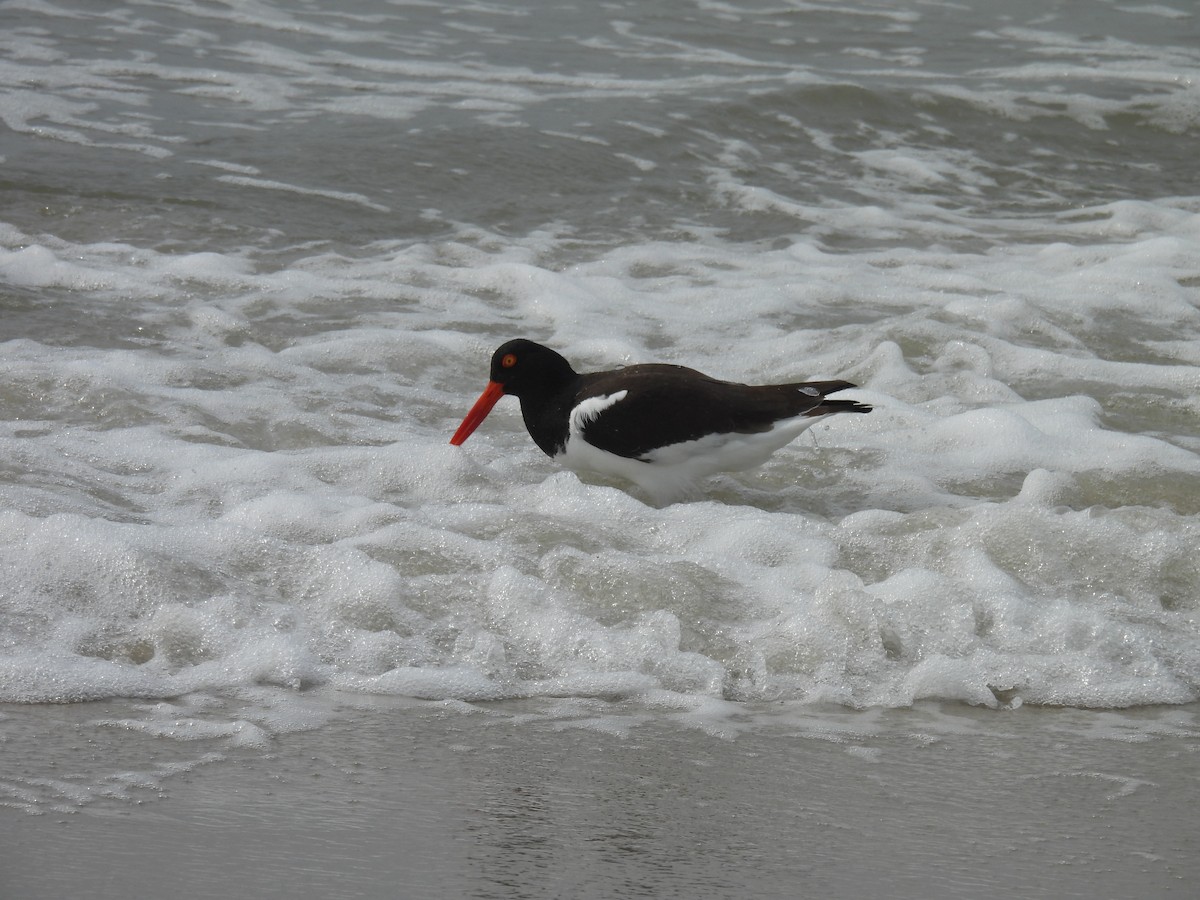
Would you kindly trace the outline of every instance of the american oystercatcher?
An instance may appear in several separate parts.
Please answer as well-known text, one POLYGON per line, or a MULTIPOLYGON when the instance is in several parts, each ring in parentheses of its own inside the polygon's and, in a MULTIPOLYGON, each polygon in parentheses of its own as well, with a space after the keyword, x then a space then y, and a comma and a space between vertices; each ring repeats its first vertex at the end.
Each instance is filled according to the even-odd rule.
POLYGON ((547 347, 523 338, 504 343, 492 356, 489 383, 451 439, 451 445, 462 445, 505 393, 517 396, 528 432, 541 450, 571 470, 615 475, 635 483, 660 503, 684 491, 696 480, 713 474, 755 468, 821 418, 837 413, 869 413, 873 407, 851 400, 829 400, 826 395, 856 386, 839 380, 753 386, 718 380, 686 367, 664 364, 641 364, 595 373, 578 374, 564 357, 547 347))

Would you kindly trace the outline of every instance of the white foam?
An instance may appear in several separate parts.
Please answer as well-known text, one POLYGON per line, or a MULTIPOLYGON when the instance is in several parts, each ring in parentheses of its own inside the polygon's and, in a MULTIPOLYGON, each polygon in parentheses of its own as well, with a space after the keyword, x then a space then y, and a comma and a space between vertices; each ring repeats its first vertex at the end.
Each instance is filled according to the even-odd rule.
MULTIPOLYGON (((833 70, 741 44, 715 45, 634 22, 580 19, 571 65, 526 64, 528 10, 490 6, 448 18, 435 6, 395 6, 374 16, 251 5, 180 5, 168 30, 150 5, 117 23, 133 51, 124 59, 82 38, 97 20, 64 4, 16 3, 35 23, 4 35, 0 119, 20 140, 4 158, 24 166, 41 146, 90 160, 155 162, 168 205, 182 214, 27 209, 24 227, 0 223, 0 280, 10 297, 0 341, 0 702, 139 701, 105 726, 196 748, 180 764, 318 723, 357 694, 472 703, 524 700, 620 734, 611 713, 693 716, 715 732, 734 728, 728 708, 893 709, 937 698, 996 708, 1032 704, 1122 708, 1200 699, 1197 598, 1200 206, 1151 174, 1070 185, 1054 142, 1164 139, 1196 126, 1195 48, 1125 38, 1094 41, 1043 25, 972 32, 971 50, 998 48, 962 78, 935 63, 917 11, 846 8, 843 15, 909 32, 905 48, 846 46, 833 70), (511 398, 459 449, 447 439, 484 383, 493 347, 522 334, 554 345, 583 369, 662 360, 749 382, 848 377, 875 412, 827 420, 753 472, 712 478, 691 501, 654 510, 614 483, 562 473, 531 444, 511 398), (505 140, 498 170, 471 156, 441 160, 432 130, 505 140), (251 199, 266 225, 221 218, 191 179, 251 199), (871 118, 870 105, 917 95, 902 128, 871 118), (548 144, 568 177, 541 171, 525 137, 548 144), (271 142, 301 135, 327 153, 279 153, 271 142), (342 144, 363 150, 344 171, 323 168, 342 144), (391 178, 411 163, 431 178, 427 186, 391 178), (480 175, 506 185, 472 206, 480 175), (464 211, 509 204, 507 210, 457 224, 464 211), (293 235, 294 211, 318 222, 293 235)), ((697 16, 759 28, 741 7, 706 3, 697 16)), ((1167 7, 1138 7, 1130 18, 1170 21, 1167 7)))
MULTIPOLYGON (((270 352, 255 340, 260 310, 391 290, 397 258, 390 249, 359 267, 314 255, 283 276, 220 253, 175 257, 66 246, 5 251, 20 284, 78 284, 82 272, 101 271, 100 287, 151 300, 182 277, 197 296, 183 324, 199 355, 81 349, 49 356, 34 342, 6 344, 10 391, 63 379, 43 413, 53 419, 80 395, 68 379, 83 376, 108 424, 21 438, 21 423, 9 423, 3 441, 34 477, 5 483, 4 550, 11 574, 4 700, 27 701, 152 697, 275 686, 289 692, 315 687, 471 701, 536 696, 789 699, 891 707, 939 697, 995 706, 1023 702, 1109 706, 1189 700, 1196 692, 1187 626, 1195 526, 1159 494, 1153 507, 1099 517, 1078 507, 1095 479, 1196 478, 1197 456, 1169 438, 1111 430, 1096 399, 1073 393, 1028 402, 1006 385, 1023 377, 1119 380, 1125 390, 1193 391, 1188 366, 1109 361, 1079 352, 1094 318, 1114 309, 1114 297, 1074 291, 1072 319, 1039 300, 1024 269, 1060 265, 1045 249, 955 259, 948 273, 943 254, 868 254, 865 263, 798 246, 744 258, 736 248, 647 245, 563 272, 483 258, 467 269, 408 254, 400 265, 451 294, 465 284, 509 296, 575 358, 647 357, 638 337, 669 326, 682 340, 657 358, 700 364, 725 378, 849 376, 861 379, 876 413, 822 426, 815 447, 797 444, 751 475, 716 480, 708 490, 726 498, 652 510, 613 486, 583 484, 532 449, 513 404, 502 405, 464 449, 446 447, 446 435, 482 382, 491 341, 348 321, 270 352), (800 331, 765 328, 728 356, 712 340, 745 318, 729 296, 770 311, 813 296, 836 322, 851 299, 828 288, 852 270, 883 324, 800 331), (596 321, 580 314, 599 293, 628 326, 610 339, 585 337, 596 321), (81 459, 95 493, 62 480, 62 459, 81 459), (1014 288, 1021 294, 977 314, 977 293, 1014 288), (686 273, 720 273, 720 291, 698 291, 686 273), (987 321, 988 335, 937 319, 945 311, 964 323, 987 321), (1031 323, 1044 323, 1045 346, 1023 345, 1031 323), (707 324, 691 332, 668 325, 676 315, 707 324), (770 509, 755 508, 758 485, 770 491, 770 509), (641 306, 647 289, 660 298, 659 313, 641 306), (914 340, 929 348, 924 357, 900 346, 914 340), (665 276, 639 274, 652 261, 665 276)), ((1061 253, 1098 271, 1128 266, 1185 267, 1191 218, 1141 216, 1141 230, 1166 221, 1174 236, 1061 253)), ((1171 298, 1148 314, 1190 328, 1187 311, 1171 298)), ((435 326, 437 312, 400 309, 395 325, 435 326)))
POLYGON ((279 181, 239 175, 223 175, 215 177, 218 182, 261 189, 282 191, 331 199, 359 205, 377 212, 391 212, 390 207, 376 202, 361 194, 300 186, 279 181))

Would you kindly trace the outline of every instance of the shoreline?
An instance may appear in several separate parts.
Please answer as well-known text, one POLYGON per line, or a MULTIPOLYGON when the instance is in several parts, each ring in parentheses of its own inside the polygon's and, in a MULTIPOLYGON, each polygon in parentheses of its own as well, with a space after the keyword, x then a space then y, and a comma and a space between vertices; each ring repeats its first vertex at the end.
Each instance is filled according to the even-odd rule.
MULTIPOLYGON (((3 896, 29 900, 84 895, 101 900, 154 890, 155 895, 334 897, 838 897, 1187 896, 1200 876, 1200 827, 1193 813, 1199 779, 1196 705, 1152 714, 1190 724, 1123 736, 1111 727, 1130 715, 1047 709, 1003 714, 952 705, 812 717, 799 713, 723 735, 671 716, 556 719, 454 705, 363 702, 316 729, 277 736, 266 750, 230 747, 162 783, 88 805, 80 813, 32 815, 7 805, 0 812, 0 834, 7 849, 0 873, 3 896)), ((163 739, 115 731, 97 753, 138 758, 163 739)), ((3 721, 9 739, 20 726, 10 714, 3 721)))

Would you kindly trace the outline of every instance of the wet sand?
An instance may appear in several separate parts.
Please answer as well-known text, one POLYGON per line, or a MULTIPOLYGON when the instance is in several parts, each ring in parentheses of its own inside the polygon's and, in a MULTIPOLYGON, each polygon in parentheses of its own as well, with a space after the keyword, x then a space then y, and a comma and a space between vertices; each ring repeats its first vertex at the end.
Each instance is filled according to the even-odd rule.
MULTIPOLYGON (((669 715, 586 721, 525 716, 519 709, 467 712, 462 705, 366 703, 315 730, 276 737, 267 749, 226 750, 155 785, 133 785, 123 794, 35 815, 11 805, 0 808, 0 895, 9 900, 152 897, 426 898, 825 897, 1192 897, 1200 879, 1200 749, 1195 708, 1120 714, 1026 709, 1002 713, 956 706, 816 717, 801 712, 741 729, 734 721, 706 730, 669 715)), ((3 724, 7 776, 35 791, 39 768, 77 776, 84 767, 154 766, 166 771, 179 742, 105 728, 103 738, 82 729, 74 746, 39 746, 45 716, 71 717, 79 711, 8 707, 3 724)))

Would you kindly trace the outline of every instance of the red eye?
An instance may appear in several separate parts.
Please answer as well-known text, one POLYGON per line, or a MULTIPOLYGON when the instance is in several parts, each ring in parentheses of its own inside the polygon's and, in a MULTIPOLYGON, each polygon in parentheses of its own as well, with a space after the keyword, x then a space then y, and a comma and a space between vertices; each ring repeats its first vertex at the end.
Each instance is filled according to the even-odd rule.
POLYGON ((501 360, 501 366, 504 368, 512 368, 517 362, 517 358, 515 354, 509 353, 504 356, 501 360))

